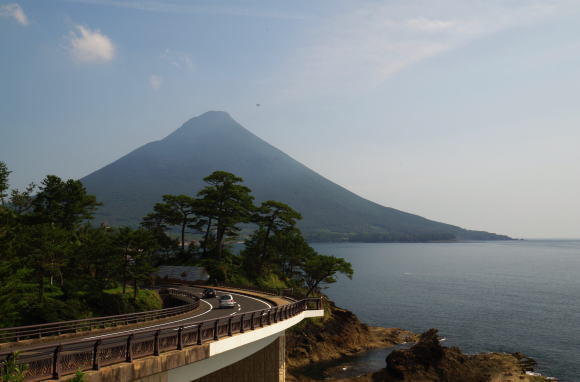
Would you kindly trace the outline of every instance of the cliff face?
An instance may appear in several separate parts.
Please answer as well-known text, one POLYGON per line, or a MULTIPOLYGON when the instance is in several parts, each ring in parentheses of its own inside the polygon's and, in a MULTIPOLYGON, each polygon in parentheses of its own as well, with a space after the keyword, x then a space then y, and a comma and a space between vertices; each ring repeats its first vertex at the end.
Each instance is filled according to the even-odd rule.
POLYGON ((311 363, 335 359, 373 348, 389 347, 401 343, 415 341, 417 337, 410 331, 394 328, 380 328, 370 327, 360 321, 356 315, 347 310, 336 307, 331 301, 325 301, 325 318, 306 320, 286 332, 287 364, 292 375, 292 368, 304 366, 311 363))

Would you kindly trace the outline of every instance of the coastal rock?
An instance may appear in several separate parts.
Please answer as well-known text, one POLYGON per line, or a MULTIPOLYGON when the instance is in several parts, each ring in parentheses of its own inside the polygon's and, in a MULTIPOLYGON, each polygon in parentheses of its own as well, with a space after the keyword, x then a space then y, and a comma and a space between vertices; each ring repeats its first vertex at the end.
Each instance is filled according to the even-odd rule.
MULTIPOLYGON (((286 338, 287 351, 286 362, 291 370, 312 363, 336 359, 347 355, 351 355, 374 348, 390 347, 398 344, 416 341, 417 337, 414 333, 403 329, 370 327, 360 321, 356 315, 349 311, 335 306, 333 302, 325 299, 325 307, 326 313, 324 318, 307 320, 287 331, 286 338)), ((293 380, 291 375, 289 380, 293 380)))
POLYGON ((374 374, 367 380, 377 382, 381 381, 390 382, 400 381, 417 382, 504 382, 546 381, 543 377, 526 375, 525 372, 534 367, 534 361, 520 353, 511 354, 497 353, 486 353, 471 355, 463 354, 459 348, 453 347, 449 348, 441 345, 437 329, 430 329, 421 335, 418 342, 411 349, 393 351, 386 359, 387 368, 374 374))
POLYGON ((459 348, 442 346, 437 329, 431 329, 418 336, 409 331, 395 328, 386 328, 370 327, 361 322, 353 312, 337 307, 327 299, 325 303, 326 314, 324 318, 307 320, 288 331, 286 335, 287 361, 288 371, 286 381, 291 382, 313 382, 314 380, 300 373, 301 367, 356 354, 374 348, 386 348, 407 342, 416 342, 411 348, 403 350, 394 350, 388 355, 386 368, 376 372, 345 379, 329 379, 334 382, 548 382, 546 378, 530 373, 536 365, 534 360, 520 353, 509 354, 501 353, 486 353, 471 355, 464 354, 459 348))

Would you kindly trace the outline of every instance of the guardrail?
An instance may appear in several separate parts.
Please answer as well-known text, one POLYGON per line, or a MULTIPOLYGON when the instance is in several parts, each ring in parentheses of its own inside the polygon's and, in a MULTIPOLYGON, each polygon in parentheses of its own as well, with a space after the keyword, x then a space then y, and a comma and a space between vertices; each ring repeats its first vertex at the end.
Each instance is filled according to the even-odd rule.
POLYGON ((159 294, 166 294, 170 296, 183 297, 192 301, 190 304, 165 309, 111 316, 97 317, 85 319, 17 327, 7 328, 0 329, 0 343, 11 342, 16 342, 27 339, 34 339, 83 331, 113 327, 166 318, 189 312, 195 309, 199 306, 199 298, 191 292, 170 288, 159 290, 159 294))
MULTIPOLYGON (((214 284, 216 288, 222 287, 227 288, 232 288, 247 291, 260 293, 275 296, 284 297, 294 301, 296 301, 310 297, 300 293, 298 293, 295 289, 291 288, 259 288, 254 286, 250 286, 239 284, 217 283, 219 284, 214 284)), ((213 287, 209 283, 206 287, 213 287)))
POLYGON ((292 288, 261 288, 239 284, 222 283, 212 284, 208 283, 204 284, 197 282, 192 282, 183 280, 169 279, 159 279, 158 281, 161 285, 188 286, 194 286, 211 288, 214 287, 232 288, 240 290, 260 293, 273 296, 287 297, 294 300, 299 300, 308 297, 298 293, 292 288))
POLYGON ((290 297, 294 296, 292 288, 260 288, 252 286, 248 286, 239 284, 234 284, 220 283, 215 285, 216 288, 222 287, 227 288, 232 288, 247 291, 260 293, 273 296, 290 297))
POLYGON ((269 309, 250 312, 230 317, 198 322, 186 325, 176 325, 154 330, 148 329, 130 334, 112 336, 105 339, 72 341, 62 344, 31 347, 19 352, 17 356, 13 353, 0 353, 0 363, 11 357, 15 357, 18 364, 26 364, 25 381, 39 381, 59 378, 65 375, 73 374, 77 371, 98 370, 102 367, 127 362, 150 356, 158 356, 163 353, 201 345, 208 341, 217 341, 221 338, 270 325, 291 318, 304 311, 322 309, 321 299, 312 298, 269 309))

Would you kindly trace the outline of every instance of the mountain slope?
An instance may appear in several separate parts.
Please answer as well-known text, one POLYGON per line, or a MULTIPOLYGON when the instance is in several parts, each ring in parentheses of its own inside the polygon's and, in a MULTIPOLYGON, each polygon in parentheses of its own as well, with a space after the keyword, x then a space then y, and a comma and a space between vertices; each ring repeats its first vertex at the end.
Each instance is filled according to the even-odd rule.
POLYGON ((323 177, 257 137, 237 123, 225 112, 211 111, 190 120, 174 132, 162 140, 149 143, 82 179, 89 192, 95 195, 104 205, 97 214, 97 219, 106 221, 114 225, 135 225, 164 194, 184 194, 195 195, 204 185, 202 178, 216 170, 225 170, 241 176, 247 186, 251 188, 258 202, 270 199, 283 201, 302 213, 304 218, 300 225, 306 236, 316 240, 407 241, 420 241, 462 239, 472 240, 503 239, 507 237, 475 231, 468 231, 455 226, 436 222, 377 204, 362 198, 323 177))

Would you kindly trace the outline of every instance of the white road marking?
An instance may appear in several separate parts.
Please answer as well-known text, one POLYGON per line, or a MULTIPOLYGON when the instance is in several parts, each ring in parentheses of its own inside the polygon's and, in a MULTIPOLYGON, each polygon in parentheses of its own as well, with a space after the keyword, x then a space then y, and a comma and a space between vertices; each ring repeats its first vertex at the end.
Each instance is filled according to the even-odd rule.
POLYGON ((260 302, 268 306, 268 308, 272 308, 272 306, 268 303, 260 299, 253 297, 251 297, 247 295, 243 295, 235 293, 232 293, 228 292, 228 294, 236 295, 239 296, 252 299, 256 301, 260 302))
POLYGON ((241 310, 241 307, 238 302, 238 307, 237 311, 230 314, 230 316, 232 316, 236 314, 241 310))
MULTIPOLYGON (((193 316, 182 319, 160 324, 144 327, 123 331, 106 334, 90 337, 85 337, 87 340, 118 335, 121 334, 153 328, 161 326, 164 326, 188 320, 199 317, 208 313, 214 309, 213 305, 206 301, 200 298, 200 301, 209 305, 210 309, 203 313, 193 316)), ((270 310, 272 307, 270 304, 260 299, 246 295, 243 295, 227 291, 226 294, 229 294, 247 298, 254 300, 266 305, 270 310)), ((242 308, 238 302, 238 311, 231 314, 228 316, 232 316, 238 313, 242 308)), ((188 328, 196 326, 196 324, 185 326, 183 328, 188 328)))
MULTIPOLYGON (((203 313, 197 315, 161 324, 154 325, 145 327, 123 331, 106 334, 90 337, 83 338, 88 340, 93 339, 104 337, 113 336, 120 334, 132 332, 162 326, 168 325, 179 322, 189 320, 193 318, 199 317, 208 313, 213 310, 213 306, 205 300, 199 300, 209 305, 210 309, 203 313)), ((196 325, 191 325, 190 327, 196 325)))

